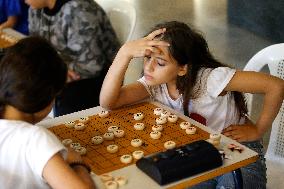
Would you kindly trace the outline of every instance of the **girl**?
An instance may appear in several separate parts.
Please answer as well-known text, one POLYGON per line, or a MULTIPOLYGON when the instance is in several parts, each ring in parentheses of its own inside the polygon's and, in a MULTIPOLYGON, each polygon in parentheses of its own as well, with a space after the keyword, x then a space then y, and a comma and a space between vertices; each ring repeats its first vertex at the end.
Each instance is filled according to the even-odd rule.
POLYGON ((0 182, 1 188, 9 189, 20 188, 30 189, 37 188, 93 188, 94 184, 89 174, 88 168, 82 161, 80 155, 73 151, 69 150, 67 155, 67 150, 55 136, 46 129, 33 125, 48 115, 52 107, 56 95, 61 91, 65 84, 67 73, 67 69, 65 64, 52 46, 46 40, 36 37, 30 37, 22 40, 8 50, 2 59, 0 65, 0 160, 0 182))
MULTIPOLYGON (((223 132, 225 135, 245 144, 260 154, 260 158, 257 162, 242 169, 245 188, 265 188, 266 180, 265 165, 263 155, 262 147, 259 141, 268 128, 270 127, 282 103, 284 94, 284 83, 281 79, 261 73, 238 71, 223 65, 215 59, 211 54, 204 38, 198 33, 185 24, 173 21, 158 25, 153 30, 150 34, 141 39, 124 44, 119 51, 105 78, 100 95, 100 103, 102 107, 111 109, 119 107, 149 98, 164 104, 187 115, 191 113, 196 113, 206 118, 207 125, 218 132, 223 132), (260 93, 265 95, 263 110, 255 126, 246 118, 247 111, 244 98, 241 92, 260 93), (125 86, 121 86, 127 68, 131 59, 136 57, 144 57, 144 76, 136 82, 125 86)), ((218 188, 222 186, 226 188, 234 188, 232 173, 227 174, 196 186, 202 188, 218 188)))

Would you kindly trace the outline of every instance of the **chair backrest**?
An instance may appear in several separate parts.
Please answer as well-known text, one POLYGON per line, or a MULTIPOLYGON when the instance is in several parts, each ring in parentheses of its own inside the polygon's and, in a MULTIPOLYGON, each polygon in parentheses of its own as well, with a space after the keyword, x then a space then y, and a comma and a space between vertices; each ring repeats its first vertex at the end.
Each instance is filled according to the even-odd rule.
MULTIPOLYGON (((267 65, 269 69, 271 75, 284 79, 284 43, 279 43, 281 44, 277 44, 269 46, 260 51, 250 59, 244 69, 246 71, 260 71, 263 67, 267 65)), ((283 102, 279 112, 272 125, 268 148, 266 154, 266 158, 276 162, 284 163, 284 102, 283 102)), ((248 105, 249 113, 251 113, 252 105, 252 94, 247 94, 247 101, 248 105)))
POLYGON ((130 40, 134 30, 136 22, 136 10, 134 6, 129 2, 125 0, 95 0, 104 10, 108 16, 121 44, 125 42, 130 40))

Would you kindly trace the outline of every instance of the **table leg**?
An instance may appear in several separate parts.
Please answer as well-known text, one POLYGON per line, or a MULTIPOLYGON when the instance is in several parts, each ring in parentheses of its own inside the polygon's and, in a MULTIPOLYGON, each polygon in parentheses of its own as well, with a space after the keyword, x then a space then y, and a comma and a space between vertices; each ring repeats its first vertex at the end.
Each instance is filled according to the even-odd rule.
POLYGON ((232 172, 233 174, 235 186, 236 189, 243 189, 243 181, 242 174, 240 169, 237 169, 232 172))

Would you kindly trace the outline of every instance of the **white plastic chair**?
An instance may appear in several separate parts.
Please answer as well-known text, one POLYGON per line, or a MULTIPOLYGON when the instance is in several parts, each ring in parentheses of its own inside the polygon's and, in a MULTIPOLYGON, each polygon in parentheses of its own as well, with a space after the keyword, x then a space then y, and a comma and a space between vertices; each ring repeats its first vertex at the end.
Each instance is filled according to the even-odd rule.
POLYGON ((121 44, 125 43, 125 42, 130 40, 134 30, 136 22, 136 10, 134 6, 130 3, 128 1, 122 0, 95 0, 105 11, 109 18, 114 29, 115 30, 121 44))
MULTIPOLYGON (((267 162, 268 188, 271 188, 272 185, 274 189, 275 188, 284 188, 284 183, 281 178, 284 173, 284 102, 283 102, 279 112, 272 125, 268 148, 265 155, 267 162)), ((279 43, 281 44, 277 44, 269 46, 260 51, 250 59, 244 69, 246 71, 255 71, 259 72, 263 67, 267 65, 269 69, 271 75, 284 79, 284 43, 279 43)), ((253 94, 247 94, 248 109, 250 115, 252 108, 252 102, 253 94)))

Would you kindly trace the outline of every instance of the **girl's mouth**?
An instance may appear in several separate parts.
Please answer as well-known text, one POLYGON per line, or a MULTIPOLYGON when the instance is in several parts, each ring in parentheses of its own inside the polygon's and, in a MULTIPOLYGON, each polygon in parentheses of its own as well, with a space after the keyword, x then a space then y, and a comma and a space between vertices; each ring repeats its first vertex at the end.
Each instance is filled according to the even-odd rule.
POLYGON ((154 78, 152 76, 145 74, 144 75, 145 79, 148 80, 152 80, 154 78))

